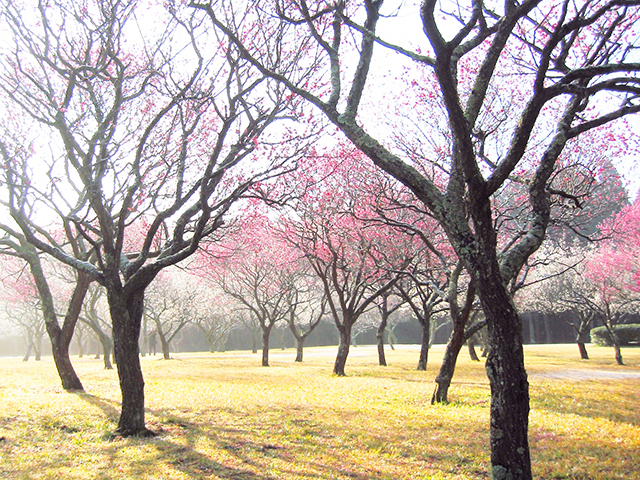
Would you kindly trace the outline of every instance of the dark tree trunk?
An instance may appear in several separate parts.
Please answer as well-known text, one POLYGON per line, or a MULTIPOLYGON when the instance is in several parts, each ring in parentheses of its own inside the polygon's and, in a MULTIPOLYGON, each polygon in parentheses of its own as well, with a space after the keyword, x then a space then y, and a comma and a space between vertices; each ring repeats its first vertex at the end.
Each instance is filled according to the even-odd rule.
POLYGON ((338 327, 340 338, 337 355, 335 361, 333 373, 339 376, 345 376, 345 368, 351 342, 351 325, 346 324, 338 327))
MULTIPOLYGON (((81 309, 90 281, 89 277, 81 272, 77 273, 77 279, 62 327, 58 324, 52 295, 42 269, 39 258, 32 246, 28 248, 25 258, 29 264, 42 304, 43 314, 47 331, 51 341, 53 358, 64 389, 68 391, 83 391, 83 386, 72 365, 69 354, 69 348, 81 309)), ((37 348, 35 360, 39 360, 39 348, 37 348)))
POLYGON ((454 323, 454 328, 446 348, 442 364, 438 375, 435 380, 436 386, 431 402, 432 404, 439 403, 444 403, 448 402, 448 392, 455 369, 458 356, 461 349, 464 344, 465 338, 464 336, 465 322, 454 323))
POLYGON ((494 480, 522 479, 531 480, 531 465, 528 438, 529 388, 524 362, 522 334, 522 323, 496 269, 494 274, 481 279, 478 283, 479 295, 487 321, 490 349, 486 364, 486 369, 491 388, 491 419, 490 432, 492 475, 494 480))
POLYGON ((614 344, 615 358, 618 365, 624 365, 623 360, 621 353, 620 344, 614 339, 614 344))
POLYGON ((384 348, 384 333, 386 329, 388 321, 386 315, 383 315, 382 319, 378 327, 376 336, 378 356, 379 362, 379 366, 387 366, 384 348))
POLYGON ((270 334, 272 329, 271 326, 264 326, 262 334, 262 362, 261 364, 264 368, 269 366, 269 350, 270 334))
POLYGON ((619 365, 624 365, 623 360, 621 353, 620 344, 616 333, 612 325, 612 318, 608 304, 607 306, 607 315, 605 318, 605 327, 611 339, 613 344, 616 362, 619 365))
POLYGON ((588 360, 589 358, 586 348, 586 344, 589 340, 589 336, 591 323, 591 318, 587 317, 580 317, 580 325, 577 331, 577 336, 576 341, 579 349, 580 355, 582 360, 588 360))
POLYGON ((303 360, 303 353, 304 343, 306 339, 306 337, 305 336, 301 336, 296 338, 297 344, 297 348, 295 362, 302 362, 303 360))
POLYGON ((113 327, 114 350, 122 395, 122 409, 116 433, 123 436, 147 436, 154 435, 145 426, 144 389, 144 380, 140 363, 139 340, 143 310, 144 290, 138 290, 130 294, 128 299, 115 288, 108 288, 107 292, 113 327))
POLYGON ((472 340, 474 339, 470 339, 469 338, 468 343, 469 354, 472 361, 479 362, 480 360, 475 349, 475 342, 472 340))
POLYGON ((579 350, 581 359, 586 360, 590 359, 589 358, 585 343, 579 340, 577 343, 579 350))
POLYGON ((422 329, 422 337, 420 353, 418 365, 416 370, 425 371, 427 370, 428 357, 430 342, 430 322, 420 322, 422 329))

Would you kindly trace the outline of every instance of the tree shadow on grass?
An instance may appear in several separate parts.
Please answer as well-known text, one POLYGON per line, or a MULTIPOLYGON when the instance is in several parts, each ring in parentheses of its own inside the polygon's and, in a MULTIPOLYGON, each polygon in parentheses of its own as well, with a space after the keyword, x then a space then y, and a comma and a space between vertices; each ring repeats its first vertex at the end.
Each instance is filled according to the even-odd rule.
MULTIPOLYGON (((276 480, 282 478, 325 480, 345 479, 368 480, 394 477, 394 464, 405 460, 435 474, 446 460, 434 451, 427 455, 409 444, 393 446, 393 455, 384 454, 386 438, 350 433, 347 426, 342 428, 327 424, 320 418, 294 418, 284 422, 276 416, 262 419, 257 424, 252 414, 225 408, 223 418, 217 418, 219 411, 199 412, 196 420, 188 414, 182 415, 174 410, 159 410, 147 409, 148 417, 147 426, 158 435, 152 438, 130 438, 110 437, 113 444, 104 450, 110 459, 100 469, 96 478, 109 478, 109 472, 118 469, 132 478, 173 470, 192 479, 220 478, 242 480, 276 480), (353 462, 350 458, 352 449, 362 441, 372 443, 370 452, 365 454, 368 458, 353 462), (130 453, 132 448, 140 447, 124 459, 121 452, 125 446, 130 453), (284 436, 276 431, 286 429, 284 436)), ((110 420, 117 421, 119 403, 87 394, 78 394, 82 399, 100 408, 110 420)), ((485 472, 469 477, 479 479, 487 477, 485 472)))
MULTIPOLYGON (((286 478, 327 480, 344 479, 369 480, 411 478, 416 467, 435 474, 443 467, 446 472, 450 467, 441 464, 445 459, 436 452, 426 454, 407 442, 402 445, 390 444, 384 436, 379 438, 369 432, 363 435, 348 431, 348 425, 343 428, 325 424, 318 417, 314 420, 299 418, 282 423, 277 420, 273 424, 268 418, 258 425, 238 422, 228 424, 203 421, 188 421, 173 412, 155 412, 162 420, 161 425, 152 425, 160 434, 155 440, 156 447, 162 451, 163 457, 180 456, 170 461, 182 464, 182 472, 189 473, 207 467, 206 461, 211 461, 209 455, 201 453, 203 449, 211 448, 229 459, 225 464, 244 465, 258 476, 252 478, 264 480, 286 478), (353 449, 368 450, 363 458, 357 452, 355 462, 351 455, 353 449), (398 476, 396 467, 406 462, 403 475, 398 476), (286 429, 284 436, 278 432, 282 429, 286 429)), ((253 414, 226 408, 224 412, 232 418, 253 417, 253 414)), ((486 472, 480 472, 468 478, 488 479, 486 472)), ((222 478, 246 478, 221 475, 222 478)), ((458 465, 466 471, 467 465, 458 465)), ((451 473, 455 473, 459 469, 454 467, 451 473)), ((204 420, 208 413, 202 413, 204 420)))
MULTIPOLYGON (((355 469, 332 465, 345 461, 339 458, 340 452, 336 451, 331 459, 324 452, 322 457, 307 459, 298 458, 302 448, 314 450, 314 443, 312 439, 304 446, 293 444, 281 444, 262 440, 259 433, 247 427, 213 425, 209 427, 204 427, 181 418, 172 413, 164 416, 165 420, 160 424, 151 425, 160 435, 152 440, 161 457, 183 473, 195 478, 202 478, 202 475, 214 474, 220 477, 245 480, 275 480, 280 478, 327 479, 348 478, 358 480, 371 480, 381 478, 376 474, 359 472, 355 469), (246 467, 231 467, 212 460, 208 455, 198 451, 198 445, 202 448, 213 448, 229 459, 226 463, 241 465, 246 467)), ((164 412, 154 412, 162 418, 164 412)), ((269 425, 265 425, 264 429, 269 429, 269 425)))
POLYGON ((104 413, 108 420, 113 422, 117 422, 120 414, 120 412, 118 408, 120 404, 116 401, 104 399, 88 393, 80 391, 74 392, 77 396, 86 402, 90 404, 99 408, 104 413))

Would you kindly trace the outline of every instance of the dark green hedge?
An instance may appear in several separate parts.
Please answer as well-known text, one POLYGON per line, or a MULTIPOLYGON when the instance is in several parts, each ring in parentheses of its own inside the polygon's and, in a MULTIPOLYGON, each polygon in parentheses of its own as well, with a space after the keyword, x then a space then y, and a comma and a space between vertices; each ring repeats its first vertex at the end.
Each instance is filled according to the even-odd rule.
MULTIPOLYGON (((613 327, 615 333, 618 339, 620 346, 636 346, 640 345, 640 324, 621 324, 613 327)), ((613 344, 605 326, 593 328, 591 331, 591 338, 594 343, 604 346, 612 346, 613 344)))

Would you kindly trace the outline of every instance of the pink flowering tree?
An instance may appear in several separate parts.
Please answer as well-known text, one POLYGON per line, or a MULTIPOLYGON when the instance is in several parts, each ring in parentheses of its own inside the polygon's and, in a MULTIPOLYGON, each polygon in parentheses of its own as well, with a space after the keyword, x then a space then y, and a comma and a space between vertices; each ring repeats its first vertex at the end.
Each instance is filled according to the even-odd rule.
POLYGON ((256 183, 288 171, 294 163, 301 135, 295 125, 299 101, 241 57, 238 48, 195 16, 193 10, 174 4, 144 6, 125 1, 79 3, 66 0, 57 0, 25 13, 16 1, 0 7, 9 54, 1 57, 0 87, 3 105, 8 105, 4 132, 10 132, 12 123, 37 125, 38 138, 2 136, 3 192, 10 192, 5 205, 14 225, 31 245, 105 287, 113 328, 114 346, 122 397, 122 408, 117 428, 118 435, 153 435, 145 426, 144 383, 139 357, 139 345, 145 290, 161 270, 194 255, 201 241, 219 230, 232 206, 256 183), (68 227, 91 248, 91 256, 84 258, 69 245, 52 243, 48 230, 54 219, 68 227), (154 17, 141 34, 135 20, 142 15, 154 17), (277 140, 268 132, 271 124, 283 121, 277 140), (19 159, 13 153, 22 149, 29 154, 19 159))
POLYGON ((640 256, 640 200, 636 200, 633 204, 624 208, 612 219, 605 222, 602 226, 603 233, 609 236, 609 240, 600 245, 588 258, 585 268, 585 276, 592 285, 592 294, 584 300, 604 325, 612 339, 617 363, 622 365, 623 361, 618 340, 613 327, 624 313, 635 312, 640 304, 640 268, 637 263, 640 256))
POLYGON ((563 167, 563 156, 584 133, 640 111, 638 89, 640 66, 634 57, 640 7, 636 1, 620 2, 535 0, 498 2, 423 1, 419 9, 403 4, 397 13, 415 21, 415 40, 396 37, 385 26, 393 20, 394 7, 380 1, 317 2, 272 0, 233 9, 222 8, 219 2, 192 2, 214 25, 237 45, 245 59, 310 103, 378 166, 405 184, 442 227, 474 283, 486 318, 490 348, 486 366, 491 385, 491 474, 495 480, 532 478, 528 436, 529 391, 522 346, 522 324, 508 285, 543 242, 550 220, 553 200, 565 194, 553 186, 555 176, 563 167), (517 177, 527 171, 526 201, 521 212, 521 234, 511 243, 499 244, 492 205, 496 194, 517 177), (444 106, 435 129, 411 115, 424 106, 403 108, 406 125, 384 103, 385 95, 401 106, 427 83, 421 81, 427 71, 429 90, 444 106), (387 134, 406 128, 444 142, 413 157, 394 147, 387 134), (399 67, 389 59, 405 65, 415 83, 400 85, 392 83, 399 67), (277 60, 285 52, 295 52, 302 57, 294 64, 277 60), (251 27, 260 41, 247 42, 242 33, 251 27), (444 179, 444 183, 427 174, 432 170, 444 179))
MULTIPOLYGON (((365 193, 364 185, 372 180, 370 174, 380 174, 367 168, 359 151, 346 147, 339 147, 326 154, 317 154, 304 160, 315 163, 313 169, 301 169, 307 175, 297 175, 294 181, 299 194, 282 213, 280 217, 282 236, 306 258, 322 285, 327 298, 328 308, 339 332, 340 338, 334 369, 334 374, 344 376, 354 325, 363 314, 375 306, 375 301, 390 290, 403 274, 414 251, 410 246, 412 239, 383 224, 375 224, 367 220, 375 215, 372 198, 365 193)), ((292 184, 283 176, 284 183, 292 184)))
POLYGON ((256 205, 253 213, 248 213, 234 226, 235 232, 227 237, 224 242, 208 246, 199 258, 198 273, 213 282, 224 293, 235 300, 239 307, 259 324, 262 334, 262 366, 269 366, 270 337, 274 327, 279 324, 287 325, 295 315, 301 293, 300 278, 304 274, 299 253, 276 236, 268 218, 261 212, 262 208, 256 205))

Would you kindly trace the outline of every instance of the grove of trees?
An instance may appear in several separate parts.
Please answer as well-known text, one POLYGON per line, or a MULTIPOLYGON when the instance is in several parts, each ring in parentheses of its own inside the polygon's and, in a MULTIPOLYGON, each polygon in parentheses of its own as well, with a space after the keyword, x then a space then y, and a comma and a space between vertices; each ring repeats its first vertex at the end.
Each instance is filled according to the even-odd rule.
POLYGON ((639 0, 424 1, 420 2, 268 0, 263 2, 169 1, 162 5, 126 0, 10 0, 0 8, 0 27, 6 40, 0 59, 0 254, 9 259, 1 277, 41 310, 64 389, 83 389, 69 358, 69 346, 78 320, 99 336, 107 369, 112 342, 123 400, 117 433, 124 436, 154 435, 145 425, 144 382, 140 359, 153 340, 160 340, 164 359, 188 324, 198 327, 213 350, 243 321, 262 336, 262 366, 269 366, 270 336, 276 327, 290 328, 298 343, 298 362, 306 339, 323 319, 333 321, 340 340, 333 372, 343 377, 356 326, 376 314, 380 365, 385 365, 383 341, 390 315, 412 314, 421 325, 419 369, 425 369, 436 316, 446 315, 453 327, 432 401, 446 401, 460 349, 481 331, 487 346, 486 370, 491 386, 490 448, 492 477, 497 480, 532 478, 528 437, 529 389, 524 362, 522 314, 526 308, 551 313, 570 312, 582 358, 589 328, 601 323, 612 337, 617 363, 624 363, 614 327, 639 310, 640 200, 631 203, 616 171, 616 161, 638 156, 637 139, 627 121, 640 111, 639 0), (411 19, 400 36, 395 20, 411 19), (187 282, 174 273, 176 266, 192 276, 187 282))

